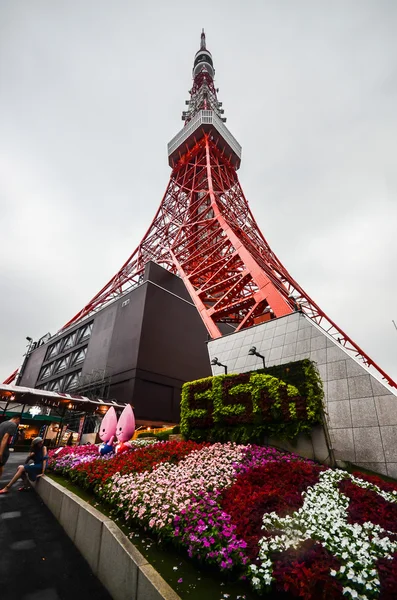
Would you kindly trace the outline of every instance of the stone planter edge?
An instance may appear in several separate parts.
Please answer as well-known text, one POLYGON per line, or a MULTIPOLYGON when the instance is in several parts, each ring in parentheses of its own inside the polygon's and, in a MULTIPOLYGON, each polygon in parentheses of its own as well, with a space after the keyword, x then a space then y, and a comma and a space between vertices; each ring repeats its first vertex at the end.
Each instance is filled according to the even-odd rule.
POLYGON ((177 594, 152 566, 114 522, 79 497, 62 486, 47 476, 43 476, 37 482, 35 486, 36 491, 49 509, 54 515, 90 566, 93 572, 102 583, 114 600, 181 600, 177 594))

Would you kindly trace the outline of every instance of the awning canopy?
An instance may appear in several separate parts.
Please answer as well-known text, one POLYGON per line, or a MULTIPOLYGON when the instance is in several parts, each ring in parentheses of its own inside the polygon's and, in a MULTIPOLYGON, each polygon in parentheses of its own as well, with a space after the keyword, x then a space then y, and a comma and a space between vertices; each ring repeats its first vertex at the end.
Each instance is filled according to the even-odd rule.
POLYGON ((39 414, 34 416, 27 412, 20 413, 19 411, 7 410, 4 415, 1 412, 0 415, 2 417, 11 418, 20 415, 23 423, 26 424, 26 421, 36 422, 40 424, 44 422, 60 423, 63 417, 54 415, 55 414, 47 415, 39 414))
POLYGON ((12 410, 12 403, 17 403, 20 405, 37 405, 51 407, 60 407, 75 410, 95 411, 100 407, 107 407, 124 408, 126 404, 119 404, 114 401, 105 401, 101 399, 93 400, 87 397, 78 395, 48 391, 40 389, 17 386, 9 384, 0 384, 0 400, 6 401, 8 410, 12 410))

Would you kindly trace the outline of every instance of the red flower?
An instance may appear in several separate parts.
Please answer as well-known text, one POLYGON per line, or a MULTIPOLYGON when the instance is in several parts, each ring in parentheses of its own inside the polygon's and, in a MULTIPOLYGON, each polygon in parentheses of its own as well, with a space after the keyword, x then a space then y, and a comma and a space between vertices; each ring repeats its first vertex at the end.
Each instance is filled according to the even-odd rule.
POLYGON ((380 598, 383 600, 395 600, 397 595, 397 553, 394 553, 392 560, 384 558, 379 560, 377 566, 379 574, 380 584, 380 598))
POLYGON ((369 521, 389 531, 397 533, 397 504, 389 503, 374 491, 362 488, 355 484, 349 480, 343 480, 339 485, 341 492, 347 496, 350 501, 348 509, 348 522, 362 524, 369 521))
POLYGON ((236 527, 236 535, 247 542, 247 554, 254 560, 258 554, 258 541, 264 534, 262 527, 264 513, 275 511, 279 516, 284 516, 300 508, 303 503, 302 492, 312 485, 318 482, 319 473, 326 468, 312 463, 297 462, 291 463, 285 462, 275 462, 254 468, 246 473, 239 475, 235 483, 222 494, 221 503, 222 509, 232 516, 232 522, 236 527))
POLYGON ((289 549, 279 554, 274 562, 273 574, 276 580, 275 587, 277 591, 290 593, 294 596, 303 598, 307 600, 334 600, 343 598, 341 585, 337 580, 330 576, 330 569, 338 570, 340 566, 338 561, 321 545, 311 540, 307 540, 296 549, 289 549))

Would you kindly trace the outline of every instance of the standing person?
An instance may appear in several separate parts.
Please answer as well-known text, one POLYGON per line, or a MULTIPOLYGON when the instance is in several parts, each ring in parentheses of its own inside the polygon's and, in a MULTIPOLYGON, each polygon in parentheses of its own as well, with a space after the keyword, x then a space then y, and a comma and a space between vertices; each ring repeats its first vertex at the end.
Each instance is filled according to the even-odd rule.
POLYGON ((45 471, 47 460, 48 460, 47 449, 42 438, 37 436, 32 442, 29 455, 26 460, 26 464, 18 466, 16 473, 10 481, 0 492, 0 494, 4 494, 8 493, 12 485, 20 478, 22 479, 24 484, 18 491, 25 491, 30 489, 29 481, 35 481, 37 477, 43 475, 45 471), (32 460, 33 460, 33 464, 27 464, 32 460))
POLYGON ((11 418, 11 419, 0 424, 0 478, 2 475, 3 469, 9 457, 9 445, 18 429, 21 419, 19 415, 18 415, 11 418))

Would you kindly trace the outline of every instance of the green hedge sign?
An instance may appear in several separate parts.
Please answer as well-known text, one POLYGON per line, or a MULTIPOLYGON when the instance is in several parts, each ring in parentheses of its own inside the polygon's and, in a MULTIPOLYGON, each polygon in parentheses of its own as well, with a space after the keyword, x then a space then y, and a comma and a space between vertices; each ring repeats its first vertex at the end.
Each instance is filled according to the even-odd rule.
MULTIPOLYGON (((308 361, 301 361, 301 386, 305 391, 305 396, 301 395, 297 387, 270 374, 258 371, 240 374, 220 375, 186 383, 182 389, 181 412, 181 432, 185 439, 216 441, 230 440, 243 442, 262 441, 265 434, 293 440, 302 431, 310 432, 313 425, 322 421, 322 405, 323 395, 321 381, 313 364, 308 361)), ((296 366, 293 370, 296 379, 296 366)))

